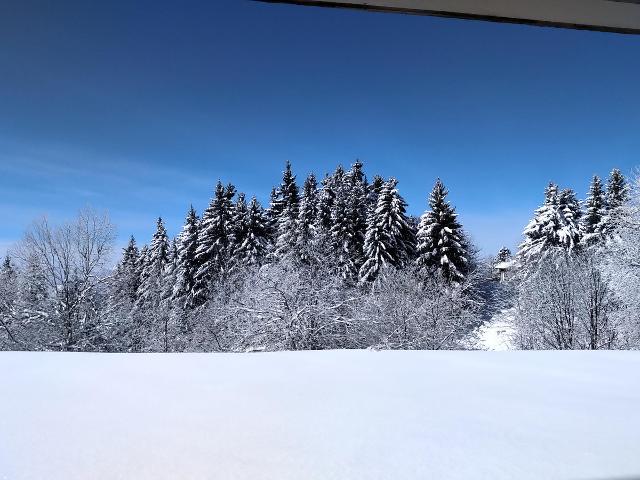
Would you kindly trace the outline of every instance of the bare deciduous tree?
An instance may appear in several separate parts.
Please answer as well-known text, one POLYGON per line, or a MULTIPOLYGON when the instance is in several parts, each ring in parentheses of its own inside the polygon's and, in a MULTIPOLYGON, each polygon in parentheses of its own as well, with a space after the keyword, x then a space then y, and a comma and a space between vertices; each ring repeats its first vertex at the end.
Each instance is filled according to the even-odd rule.
POLYGON ((47 290, 51 310, 45 320, 50 328, 50 338, 43 339, 47 347, 68 350, 92 347, 97 312, 93 307, 94 296, 98 294, 97 288, 104 279, 103 269, 112 249, 115 236, 114 229, 107 214, 100 214, 90 209, 82 209, 74 221, 58 225, 52 225, 46 217, 34 222, 27 232, 16 250, 19 257, 24 263, 36 263, 47 290))

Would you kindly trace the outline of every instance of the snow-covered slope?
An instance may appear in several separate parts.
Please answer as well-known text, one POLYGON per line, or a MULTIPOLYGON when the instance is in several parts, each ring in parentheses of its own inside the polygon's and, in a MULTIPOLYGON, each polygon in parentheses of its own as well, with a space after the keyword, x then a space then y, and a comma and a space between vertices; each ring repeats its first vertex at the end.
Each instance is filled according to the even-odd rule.
POLYGON ((640 352, 422 352, 326 351, 246 354, 124 355, 17 353, 0 353, 0 479, 72 480, 77 479, 397 479, 554 478, 591 479, 640 475, 640 352))
POLYGON ((465 343, 465 346, 471 349, 476 349, 493 351, 512 350, 515 348, 514 336, 515 334, 515 328, 513 322, 513 308, 500 310, 496 315, 473 331, 465 343))

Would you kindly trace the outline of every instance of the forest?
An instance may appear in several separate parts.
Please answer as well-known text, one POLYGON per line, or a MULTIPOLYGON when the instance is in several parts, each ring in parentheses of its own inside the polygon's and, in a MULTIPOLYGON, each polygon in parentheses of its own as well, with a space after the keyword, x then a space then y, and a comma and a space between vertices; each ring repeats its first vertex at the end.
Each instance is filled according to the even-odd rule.
POLYGON ((188 207, 183 227, 177 238, 170 238, 160 217, 151 241, 141 245, 132 237, 114 265, 116 231, 107 214, 85 207, 73 221, 53 225, 46 217, 35 221, 0 266, 0 349, 123 352, 235 352, 320 349, 465 349, 474 330, 498 312, 508 312, 514 326, 513 346, 519 349, 632 349, 640 347, 640 198, 637 179, 628 180, 615 168, 605 182, 595 175, 582 202, 574 191, 551 183, 545 188, 542 202, 523 232, 523 241, 515 253, 504 247, 492 257, 482 257, 459 219, 443 181, 436 180, 420 218, 409 216, 396 179, 374 176, 370 182, 358 160, 348 169, 339 166, 320 181, 311 173, 299 185, 290 163, 286 164, 280 185, 273 188, 267 207, 219 180, 209 205, 199 214, 193 206, 188 207))

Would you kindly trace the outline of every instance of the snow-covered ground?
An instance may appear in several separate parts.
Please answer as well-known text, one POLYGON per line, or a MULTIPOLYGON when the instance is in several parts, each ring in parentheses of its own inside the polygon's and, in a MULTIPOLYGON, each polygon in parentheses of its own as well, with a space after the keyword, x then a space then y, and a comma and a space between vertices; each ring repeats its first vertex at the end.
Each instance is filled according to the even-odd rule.
POLYGON ((467 347, 483 350, 497 351, 510 350, 514 350, 514 341, 515 329, 513 323, 513 308, 501 310, 489 320, 481 325, 473 331, 466 343, 467 347))
POLYGON ((242 354, 111 354, 0 353, 0 479, 74 480, 79 479, 377 479, 525 479, 597 479, 640 475, 640 352, 478 352, 327 351, 242 354))

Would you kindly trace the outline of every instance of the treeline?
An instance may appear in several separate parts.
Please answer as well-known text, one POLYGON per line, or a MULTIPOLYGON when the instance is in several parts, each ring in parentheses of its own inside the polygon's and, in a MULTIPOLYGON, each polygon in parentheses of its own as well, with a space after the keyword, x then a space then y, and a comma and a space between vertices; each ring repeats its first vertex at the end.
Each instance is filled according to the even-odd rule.
POLYGON ((427 209, 420 219, 409 217, 395 178, 367 180, 362 163, 356 162, 347 170, 339 167, 319 183, 311 173, 299 188, 290 164, 286 164, 280 185, 273 189, 268 207, 264 209, 254 196, 249 200, 231 184, 217 183, 213 198, 200 217, 193 207, 189 208, 182 231, 175 240, 169 238, 161 218, 150 243, 139 248, 132 237, 114 271, 106 275, 101 271, 114 238, 107 217, 84 211, 76 223, 53 228, 45 221, 35 224, 18 249, 19 266, 6 259, 2 275, 3 294, 2 317, 5 348, 123 351, 228 351, 325 348, 453 348, 477 322, 485 301, 486 274, 447 197, 447 190, 439 179, 429 196, 427 209))
POLYGON ((367 178, 359 161, 346 170, 340 166, 320 182, 311 174, 299 186, 289 162, 265 209, 254 197, 248 199, 231 184, 217 183, 212 200, 200 215, 190 206, 181 233, 171 240, 160 218, 151 241, 140 248, 132 237, 114 269, 106 269, 116 236, 107 215, 84 209, 72 223, 54 226, 44 219, 35 223, 0 268, 0 349, 132 352, 157 351, 232 351, 347 348, 444 349, 469 348, 474 328, 497 312, 510 313, 514 324, 513 347, 529 349, 575 349, 638 348, 640 344, 640 193, 615 169, 605 184, 594 176, 586 200, 579 201, 575 192, 549 183, 543 201, 524 231, 524 240, 515 255, 503 247, 494 258, 481 260, 447 198, 448 193, 441 180, 436 180, 421 218, 409 217, 395 178, 367 178))

